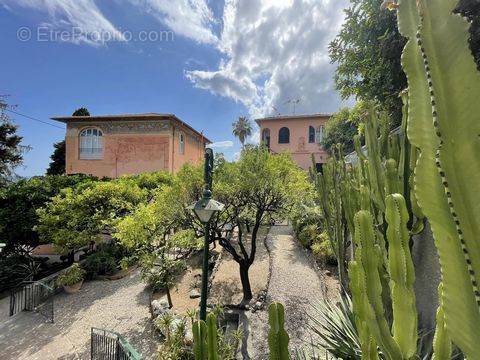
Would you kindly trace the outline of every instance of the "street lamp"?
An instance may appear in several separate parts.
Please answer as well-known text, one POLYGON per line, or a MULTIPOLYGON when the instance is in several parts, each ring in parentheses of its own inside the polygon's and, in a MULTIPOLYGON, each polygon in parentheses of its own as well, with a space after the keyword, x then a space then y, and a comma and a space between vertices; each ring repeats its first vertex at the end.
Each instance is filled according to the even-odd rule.
POLYGON ((210 227, 210 221, 215 213, 223 210, 224 204, 212 199, 212 191, 211 193, 212 183, 213 157, 213 150, 208 147, 205 151, 205 170, 204 174, 205 182, 205 187, 202 198, 194 204, 189 207, 195 214, 199 220, 204 226, 205 230, 205 235, 203 256, 202 277, 202 282, 200 308, 200 319, 205 321, 206 319, 207 291, 208 293, 208 265, 209 249, 210 227))

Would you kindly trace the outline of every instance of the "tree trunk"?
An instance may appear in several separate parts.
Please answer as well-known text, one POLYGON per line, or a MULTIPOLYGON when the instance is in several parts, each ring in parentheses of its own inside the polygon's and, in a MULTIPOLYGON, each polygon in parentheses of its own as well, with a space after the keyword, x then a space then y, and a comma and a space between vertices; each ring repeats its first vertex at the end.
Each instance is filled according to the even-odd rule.
POLYGON ((173 305, 172 301, 169 287, 167 285, 166 290, 167 299, 169 304, 169 308, 172 308, 173 306, 173 305))
POLYGON ((240 274, 243 291, 243 302, 247 302, 253 298, 250 282, 248 273, 250 265, 242 264, 240 264, 240 274))

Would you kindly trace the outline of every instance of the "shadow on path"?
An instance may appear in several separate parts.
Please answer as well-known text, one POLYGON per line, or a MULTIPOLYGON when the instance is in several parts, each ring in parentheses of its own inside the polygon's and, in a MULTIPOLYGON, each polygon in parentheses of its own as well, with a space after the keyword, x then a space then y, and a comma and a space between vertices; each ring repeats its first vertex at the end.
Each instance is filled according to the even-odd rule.
POLYGON ((93 281, 85 283, 79 293, 71 295, 63 293, 55 296, 54 300, 55 324, 46 323, 44 317, 34 312, 23 312, 9 319, 2 299, 0 322, 0 359, 90 359, 90 332, 91 326, 115 331, 123 335, 146 359, 155 358, 157 345, 156 335, 150 321, 149 304, 149 295, 137 271, 125 278, 115 281, 93 281))

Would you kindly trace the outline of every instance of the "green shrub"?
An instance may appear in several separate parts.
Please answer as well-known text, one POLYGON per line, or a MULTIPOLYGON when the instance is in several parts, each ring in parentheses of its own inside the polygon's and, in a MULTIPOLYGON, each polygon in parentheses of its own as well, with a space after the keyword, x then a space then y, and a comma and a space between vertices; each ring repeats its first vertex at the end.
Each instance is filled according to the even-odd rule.
POLYGON ((63 286, 71 286, 76 284, 80 282, 84 279, 85 274, 85 270, 84 270, 80 267, 78 263, 74 263, 73 265, 66 270, 59 276, 57 280, 57 284, 63 286))
POLYGON ((100 251, 88 256, 82 266, 86 273, 87 278, 92 279, 100 275, 106 275, 115 273, 117 269, 117 261, 113 255, 108 252, 104 251, 100 251))
POLYGON ((298 239, 303 246, 306 247, 310 247, 316 241, 320 234, 318 228, 319 227, 315 224, 308 224, 310 225, 303 226, 298 234, 298 239))
POLYGON ((306 203, 304 202, 296 204, 292 209, 289 214, 289 220, 291 221, 295 234, 298 236, 301 230, 307 225, 315 224, 319 224, 322 219, 321 209, 313 203, 313 200, 306 203))
POLYGON ((318 241, 314 242, 311 247, 312 252, 316 259, 317 259, 323 263, 330 265, 336 265, 337 261, 330 242, 327 235, 323 233, 318 236, 318 241))
POLYGON ((0 292, 16 286, 20 284, 24 280, 28 279, 29 275, 27 269, 23 265, 28 264, 28 259, 26 256, 18 254, 12 254, 0 258, 0 292))

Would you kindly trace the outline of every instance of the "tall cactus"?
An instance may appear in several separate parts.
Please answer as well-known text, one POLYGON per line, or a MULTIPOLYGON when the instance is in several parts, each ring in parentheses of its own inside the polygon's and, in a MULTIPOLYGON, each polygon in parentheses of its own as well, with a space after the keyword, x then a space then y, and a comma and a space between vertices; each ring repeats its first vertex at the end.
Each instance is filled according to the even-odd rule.
MULTIPOLYGON (((194 322, 192 326, 193 337, 194 341, 193 352, 196 360, 219 360, 218 341, 218 332, 216 324, 216 318, 213 313, 209 313, 205 322, 201 320, 194 322)), ((288 349, 289 337, 284 328, 285 318, 285 314, 283 305, 279 303, 272 303, 269 307, 269 318, 270 330, 268 336, 268 342, 270 350, 270 360, 289 360, 289 351, 288 349)))
POLYGON ((412 144, 420 149, 415 170, 414 187, 418 203, 430 222, 440 260, 442 271, 444 318, 448 334, 468 358, 477 358, 480 352, 480 243, 477 238, 480 233, 480 163, 477 158, 480 151, 480 122, 478 117, 480 113, 480 74, 477 70, 468 46, 468 21, 453 12, 458 2, 453 0, 400 0, 398 10, 399 31, 409 39, 402 54, 402 64, 407 76, 409 87, 409 113, 408 136, 412 144))
POLYGON ((207 327, 205 322, 200 320, 193 323, 192 326, 192 330, 194 342, 193 350, 194 354, 196 360, 208 360, 207 343, 207 327))
POLYGON ((270 350, 269 360, 289 360, 289 353, 288 349, 289 337, 287 333, 284 328, 284 318, 285 314, 283 305, 279 303, 272 303, 269 307, 269 322, 270 328, 268 336, 268 342, 270 350))
POLYGON ((369 358, 375 358, 370 349, 372 345, 371 335, 386 358, 392 360, 409 359, 416 353, 417 333, 417 314, 415 305, 414 282, 414 269, 408 244, 409 240, 409 234, 407 224, 409 216, 403 196, 398 194, 387 195, 385 202, 386 210, 386 219, 388 224, 387 235, 389 246, 388 255, 390 282, 389 290, 392 299, 393 321, 392 330, 390 328, 382 298, 382 277, 384 276, 381 245, 379 239, 376 235, 372 216, 369 211, 361 210, 355 216, 355 241, 357 248, 355 255, 355 260, 350 263, 351 286, 357 322, 361 338, 369 342, 362 344, 362 350, 367 349, 369 358))
POLYGON ((192 331, 194 340, 194 345, 193 349, 195 360, 219 360, 218 349, 218 345, 216 321, 216 317, 213 313, 209 313, 207 316, 206 322, 200 320, 194 323, 192 327, 192 331))

